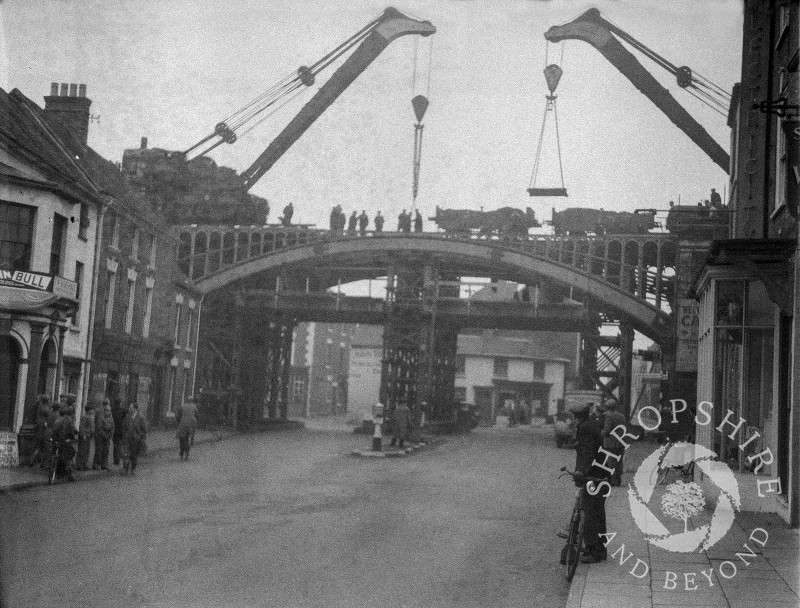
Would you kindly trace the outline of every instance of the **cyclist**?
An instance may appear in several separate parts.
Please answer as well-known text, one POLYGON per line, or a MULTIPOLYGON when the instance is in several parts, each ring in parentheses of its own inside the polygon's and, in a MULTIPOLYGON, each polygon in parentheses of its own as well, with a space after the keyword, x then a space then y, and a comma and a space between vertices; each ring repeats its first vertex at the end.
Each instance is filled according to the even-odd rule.
MULTIPOLYGON (((587 477, 604 479, 608 478, 606 470, 591 464, 596 460, 602 462, 602 457, 597 453, 602 444, 602 433, 598 422, 590 414, 593 403, 574 403, 570 410, 577 420, 576 443, 575 485, 580 487, 587 483, 587 477)), ((599 492, 593 496, 589 493, 585 493, 584 511, 586 517, 584 535, 584 552, 582 558, 583 563, 594 563, 607 559, 607 553, 600 534, 606 534, 605 497, 609 489, 601 485, 599 492)))
POLYGON ((73 417, 74 411, 74 405, 63 405, 60 410, 61 416, 55 424, 52 435, 52 440, 59 448, 59 458, 56 464, 57 475, 64 477, 69 481, 75 481, 74 468, 74 462, 77 451, 76 446, 78 435, 73 417))

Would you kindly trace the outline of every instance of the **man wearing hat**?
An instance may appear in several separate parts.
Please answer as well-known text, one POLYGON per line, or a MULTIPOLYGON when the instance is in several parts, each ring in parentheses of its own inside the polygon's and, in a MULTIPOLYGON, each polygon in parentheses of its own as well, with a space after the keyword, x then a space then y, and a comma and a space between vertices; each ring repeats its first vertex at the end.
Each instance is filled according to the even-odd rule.
POLYGON ((60 407, 60 417, 53 427, 53 442, 59 446, 59 462, 56 469, 69 481, 75 481, 74 468, 74 462, 76 454, 76 443, 78 434, 73 416, 74 414, 74 406, 68 403, 70 401, 65 399, 65 404, 60 407))
POLYGON ((623 469, 623 458, 625 449, 623 444, 614 437, 611 433, 615 428, 621 425, 626 429, 622 432, 627 434, 626 422, 626 418, 618 409, 616 403, 610 401, 606 406, 605 420, 602 433, 603 437, 603 448, 620 457, 614 464, 614 472, 611 476, 610 483, 613 486, 620 486, 623 469))
MULTIPOLYGON (((576 437, 576 445, 575 484, 579 487, 587 483, 587 477, 605 479, 608 473, 592 463, 596 460, 602 463, 603 457, 598 452, 602 445, 601 429, 596 419, 591 416, 594 403, 575 403, 569 409, 574 415, 577 422, 576 437)), ((608 488, 602 488, 595 496, 586 492, 584 505, 586 518, 584 542, 585 548, 582 559, 583 563, 593 563, 605 560, 608 556, 600 534, 606 534, 605 494, 608 488)))

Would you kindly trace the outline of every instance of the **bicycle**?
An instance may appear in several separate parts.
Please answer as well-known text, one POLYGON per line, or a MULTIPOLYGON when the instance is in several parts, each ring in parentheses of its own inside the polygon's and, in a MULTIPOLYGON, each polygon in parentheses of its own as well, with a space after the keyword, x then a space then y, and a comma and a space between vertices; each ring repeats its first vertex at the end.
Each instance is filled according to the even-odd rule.
MULTIPOLYGON (((588 486, 593 489, 595 484, 601 482, 601 479, 584 476, 587 482, 581 485, 576 493, 575 503, 566 532, 556 532, 559 537, 566 539, 566 544, 562 551, 561 562, 565 567, 565 577, 568 582, 572 580, 580 558, 583 547, 584 534, 586 518, 585 514, 584 499, 588 486)), ((568 474, 574 481, 576 473, 568 470, 566 467, 562 467, 559 479, 568 474)))

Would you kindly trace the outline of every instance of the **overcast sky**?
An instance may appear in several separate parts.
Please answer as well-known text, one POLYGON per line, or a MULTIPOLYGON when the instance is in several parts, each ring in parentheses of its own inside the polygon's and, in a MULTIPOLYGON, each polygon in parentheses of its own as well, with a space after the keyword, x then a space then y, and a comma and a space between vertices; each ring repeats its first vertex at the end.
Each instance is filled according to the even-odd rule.
MULTIPOLYGON (((527 194, 544 108, 545 29, 571 20, 591 7, 676 65, 688 65, 728 91, 740 77, 742 10, 739 0, 629 0, 586 3, 563 0, 495 0, 491 1, 397 0, 394 7, 434 23, 438 32, 429 39, 417 39, 420 62, 417 78, 425 82, 429 52, 432 66, 418 205, 427 217, 437 205, 449 208, 532 207, 540 218, 549 219, 551 207, 590 206, 621 210, 649 207, 665 209, 669 200, 696 203, 714 187, 723 192, 727 176, 592 47, 582 42, 566 42, 562 63, 560 45, 550 45, 550 61, 560 63, 565 72, 557 93, 567 199, 530 198, 527 194)), ((182 151, 285 74, 318 59, 382 12, 389 0, 113 0, 6 0, 0 4, 2 24, 0 86, 7 90, 17 88, 41 105, 52 81, 86 83, 98 123, 91 124, 89 144, 108 159, 119 161, 125 148, 138 147, 141 135, 153 146, 182 151)), ((391 217, 410 204, 414 115, 411 106, 415 36, 394 41, 251 191, 271 200, 274 220, 287 202, 295 203, 295 220, 326 225, 330 206, 339 202, 347 210, 381 210, 391 217)), ((310 93, 232 147, 220 148, 212 154, 217 163, 244 170, 327 77, 321 77, 310 93)), ((680 90, 668 74, 636 55, 725 149, 730 149, 726 120, 680 90)), ((552 169, 557 158, 555 146, 545 145, 540 186, 560 185, 552 169)))

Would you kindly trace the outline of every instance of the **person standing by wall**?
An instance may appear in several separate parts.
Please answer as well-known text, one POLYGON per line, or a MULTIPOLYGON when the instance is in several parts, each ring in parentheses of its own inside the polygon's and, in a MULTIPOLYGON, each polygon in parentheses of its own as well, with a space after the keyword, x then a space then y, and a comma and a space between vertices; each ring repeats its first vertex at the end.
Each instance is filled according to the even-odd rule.
POLYGON ((389 446, 397 446, 402 449, 406 440, 410 439, 411 429, 411 412, 405 402, 401 402, 396 405, 393 416, 392 425, 392 439, 389 446))
POLYGON ((176 431, 176 437, 179 441, 179 456, 181 460, 188 460, 190 451, 197 425, 197 401, 195 397, 190 397, 181 407, 178 413, 178 425, 176 431))
POLYGON ((95 433, 94 408, 92 404, 87 404, 81 417, 79 427, 77 457, 76 470, 81 471, 88 470, 88 462, 90 454, 91 443, 95 433))
POLYGON ((53 443, 59 447, 59 461, 57 464, 57 476, 65 478, 69 481, 75 481, 74 471, 76 450, 77 432, 75 428, 74 414, 74 410, 72 406, 67 404, 60 408, 60 417, 54 426, 52 436, 53 443))
POLYGON ((115 424, 109 398, 104 398, 102 406, 102 411, 98 413, 95 422, 95 449, 93 469, 97 469, 108 470, 108 460, 110 443, 115 432, 115 424))

